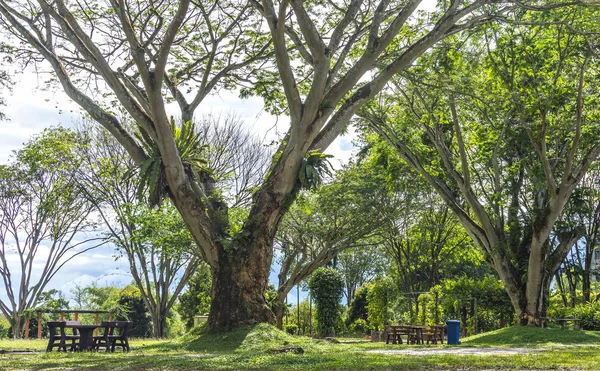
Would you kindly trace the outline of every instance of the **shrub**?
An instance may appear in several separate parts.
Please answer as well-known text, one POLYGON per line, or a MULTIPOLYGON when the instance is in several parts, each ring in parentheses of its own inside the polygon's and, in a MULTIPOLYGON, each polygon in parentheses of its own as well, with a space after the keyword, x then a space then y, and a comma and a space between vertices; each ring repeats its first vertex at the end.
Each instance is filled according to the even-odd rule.
POLYGON ((294 334, 298 333, 298 326, 295 324, 287 324, 289 325, 284 325, 283 328, 287 333, 291 335, 296 335, 294 334))
POLYGON ((371 284, 365 284, 357 289, 354 297, 351 302, 348 312, 348 316, 346 322, 347 327, 358 319, 363 319, 366 323, 368 319, 367 297, 371 284))
POLYGON ((335 329, 339 322, 340 317, 339 304, 343 294, 344 286, 344 282, 340 273, 334 269, 330 268, 319 268, 313 272, 309 280, 309 286, 311 294, 315 301, 316 307, 316 315, 318 326, 318 334, 322 337, 331 336, 335 336, 335 329))
POLYGON ((356 334, 368 334, 370 330, 366 320, 359 318, 360 319, 356 319, 353 323, 351 323, 349 327, 350 331, 356 334))
POLYGON ((368 321, 373 328, 377 330, 382 330, 385 325, 389 324, 389 323, 393 317, 391 306, 395 297, 396 287, 393 281, 390 277, 384 277, 376 280, 373 284, 367 295, 368 321))
POLYGON ((572 309, 571 314, 576 318, 581 319, 581 328, 585 330, 600 330, 600 302, 597 301, 592 303, 583 303, 578 305, 572 309))
POLYGON ((0 315, 0 339, 9 338, 11 335, 11 325, 9 320, 3 316, 0 315))

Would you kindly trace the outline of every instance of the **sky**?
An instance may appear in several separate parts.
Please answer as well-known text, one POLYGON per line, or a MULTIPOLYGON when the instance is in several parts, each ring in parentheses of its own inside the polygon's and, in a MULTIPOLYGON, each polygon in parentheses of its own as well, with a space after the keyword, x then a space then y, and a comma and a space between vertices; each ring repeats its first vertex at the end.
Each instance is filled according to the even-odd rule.
MULTIPOLYGON (((10 120, 0 123, 0 164, 8 162, 12 151, 19 149, 32 135, 39 133, 48 127, 58 125, 71 126, 80 119, 81 110, 59 89, 47 92, 42 89, 44 77, 28 71, 21 73, 9 70, 13 75, 12 91, 2 90, 0 93, 6 98, 7 107, 0 107, 10 120)), ((114 246, 106 245, 81 255, 66 263, 50 282, 45 291, 58 288, 69 299, 71 290, 78 286, 86 286, 94 282, 100 286, 112 285, 125 286, 132 281, 127 260, 123 258, 118 259, 114 258, 114 246)), ((235 93, 222 92, 207 98, 201 105, 196 113, 197 118, 204 113, 236 112, 255 133, 265 138, 265 142, 277 137, 277 133, 286 130, 288 122, 285 117, 276 118, 263 111, 262 99, 255 97, 240 100, 235 93)), ((352 141, 356 134, 351 129, 348 134, 341 136, 325 151, 334 156, 332 163, 335 167, 339 167, 350 159, 354 151, 352 141)), ((47 248, 42 247, 34 265, 34 274, 41 269, 47 248)), ((435 5, 435 0, 424 0, 421 9, 432 9, 435 5)), ((288 296, 288 302, 296 303, 297 293, 294 288, 288 296)), ((276 284, 277 272, 271 271, 270 282, 276 284)), ((6 300, 4 289, 0 288, 0 299, 6 300)), ((300 292, 301 300, 306 297, 306 293, 300 292)), ((16 255, 8 259, 15 261, 16 255)))

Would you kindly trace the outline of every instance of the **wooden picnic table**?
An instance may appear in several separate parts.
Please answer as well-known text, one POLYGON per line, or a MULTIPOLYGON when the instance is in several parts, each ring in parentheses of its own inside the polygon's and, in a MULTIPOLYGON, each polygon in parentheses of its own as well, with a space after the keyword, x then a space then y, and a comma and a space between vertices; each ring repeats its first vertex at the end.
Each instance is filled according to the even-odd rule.
POLYGON ((405 335, 407 344, 424 344, 426 340, 428 344, 431 342, 436 345, 439 340, 442 344, 444 341, 444 334, 445 326, 427 326, 405 325, 390 325, 385 326, 386 338, 386 344, 389 344, 390 340, 393 344, 402 344, 403 342, 402 336, 405 335))
POLYGON ((94 345, 94 341, 93 336, 94 332, 100 325, 95 324, 91 325, 71 324, 67 322, 66 328, 72 328, 78 332, 80 336, 78 345, 76 350, 83 351, 89 351, 93 350, 94 345))
POLYGON ((559 324, 564 331, 565 327, 565 326, 567 322, 573 322, 574 328, 575 330, 579 330, 581 327, 580 328, 581 319, 573 318, 557 318, 541 317, 542 323, 542 327, 547 327, 547 322, 549 321, 553 321, 559 324))

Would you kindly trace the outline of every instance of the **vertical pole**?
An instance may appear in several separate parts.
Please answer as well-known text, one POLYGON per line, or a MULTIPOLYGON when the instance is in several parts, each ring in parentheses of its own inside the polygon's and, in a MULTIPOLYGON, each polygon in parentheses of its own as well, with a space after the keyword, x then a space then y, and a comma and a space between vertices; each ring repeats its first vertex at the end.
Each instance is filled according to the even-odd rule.
POLYGON ((40 339, 41 339, 42 335, 42 312, 38 312, 37 321, 37 338, 40 339))
POLYGON ((298 323, 298 335, 301 326, 300 313, 300 309, 299 292, 299 285, 297 285, 297 305, 298 323))
MULTIPOLYGON (((288 318, 289 310, 286 310, 286 327, 288 324, 288 318)), ((287 295, 285 299, 285 305, 287 309, 287 295)))
POLYGON ((64 321, 64 312, 60 312, 60 321, 64 321))
POLYGON ((76 311, 74 314, 74 320, 77 321, 78 321, 79 316, 79 312, 76 311))
POLYGON ((109 313, 109 321, 112 321, 113 317, 112 313, 109 313))
POLYGON ((309 305, 309 334, 312 335, 312 299, 310 295, 310 290, 308 295, 309 305))
POLYGON ((438 309, 439 301, 439 295, 437 291, 435 293, 435 325, 438 325, 439 323, 439 307, 438 309))
MULTIPOLYGON (((96 313, 95 316, 95 324, 98 325, 99 323, 99 313, 96 313)), ((99 331, 97 327, 94 332, 95 336, 98 336, 98 333, 99 331)))
POLYGON ((25 339, 28 340, 29 338, 29 317, 26 317, 25 322, 25 339))
MULTIPOLYGON (((301 324, 300 315, 300 301, 299 296, 300 298, 299 289, 299 282, 297 285, 297 313, 298 321, 297 326, 298 336, 300 333, 301 324)), ((299 260, 299 255, 296 255, 296 264, 298 264, 299 260)), ((305 330, 303 327, 303 332, 305 332, 305 330)))

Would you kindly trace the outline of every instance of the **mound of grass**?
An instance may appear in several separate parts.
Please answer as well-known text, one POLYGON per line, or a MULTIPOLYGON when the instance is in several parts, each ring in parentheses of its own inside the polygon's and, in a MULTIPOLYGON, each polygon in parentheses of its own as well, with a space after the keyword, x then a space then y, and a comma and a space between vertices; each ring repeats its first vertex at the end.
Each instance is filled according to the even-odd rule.
POLYGON ((530 346, 560 344, 564 345, 587 344, 600 344, 600 332, 593 331, 573 330, 569 329, 563 330, 559 328, 541 328, 526 326, 514 326, 461 339, 462 344, 470 346, 512 346, 516 347, 523 346, 530 346))
POLYGON ((179 341, 179 346, 194 352, 221 354, 233 352, 264 352, 280 348, 286 346, 302 346, 302 343, 310 342, 314 342, 312 339, 296 337, 290 335, 269 324, 260 324, 244 328, 239 328, 229 332, 209 332, 206 327, 196 328, 179 341))

